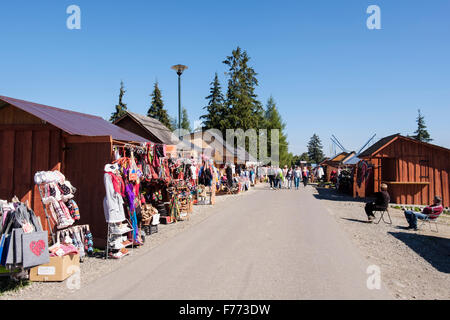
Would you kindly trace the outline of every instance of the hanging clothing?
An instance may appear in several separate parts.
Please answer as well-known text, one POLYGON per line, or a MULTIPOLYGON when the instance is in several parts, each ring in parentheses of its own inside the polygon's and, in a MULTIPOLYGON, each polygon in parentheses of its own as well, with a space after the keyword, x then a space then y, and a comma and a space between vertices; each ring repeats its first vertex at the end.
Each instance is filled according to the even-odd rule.
POLYGON ((114 187, 111 175, 105 172, 104 177, 104 182, 106 191, 106 195, 103 202, 104 211, 106 222, 111 223, 117 223, 126 220, 123 205, 123 199, 120 193, 115 190, 114 187))

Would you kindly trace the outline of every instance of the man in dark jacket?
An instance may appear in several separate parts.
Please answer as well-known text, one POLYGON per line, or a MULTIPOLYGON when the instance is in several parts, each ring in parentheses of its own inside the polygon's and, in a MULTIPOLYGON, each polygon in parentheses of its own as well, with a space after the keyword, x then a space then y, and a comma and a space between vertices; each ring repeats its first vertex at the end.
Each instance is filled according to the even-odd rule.
POLYGON ((228 187, 231 188, 233 184, 233 182, 232 169, 231 164, 228 164, 226 168, 226 172, 227 182, 228 187))
POLYGON ((382 184, 381 187, 381 192, 377 192, 375 195, 376 197, 376 201, 367 203, 365 207, 365 211, 368 217, 369 222, 371 222, 375 219, 375 215, 372 213, 375 211, 381 210, 385 210, 388 208, 390 201, 390 197, 388 192, 387 191, 388 188, 386 184, 382 184))

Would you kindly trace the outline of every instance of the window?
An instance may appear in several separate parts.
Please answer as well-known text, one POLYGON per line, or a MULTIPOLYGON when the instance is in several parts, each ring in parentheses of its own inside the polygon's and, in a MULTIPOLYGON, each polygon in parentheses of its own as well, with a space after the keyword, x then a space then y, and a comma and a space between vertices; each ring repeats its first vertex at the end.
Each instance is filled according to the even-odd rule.
POLYGON ((427 160, 421 160, 419 161, 420 167, 420 177, 421 181, 426 180, 424 181, 428 181, 429 177, 429 161, 427 160))

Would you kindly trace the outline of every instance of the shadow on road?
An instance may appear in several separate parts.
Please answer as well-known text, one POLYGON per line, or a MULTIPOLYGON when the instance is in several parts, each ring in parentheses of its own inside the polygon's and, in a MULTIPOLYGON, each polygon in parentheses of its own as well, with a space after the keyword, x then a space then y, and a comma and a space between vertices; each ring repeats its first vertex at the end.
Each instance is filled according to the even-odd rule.
POLYGON ((450 239, 413 233, 397 232, 388 232, 390 235, 403 242, 432 265, 438 271, 446 273, 450 273, 450 239))
POLYGON ((366 220, 362 220, 349 218, 342 218, 340 219, 347 220, 353 222, 357 222, 362 223, 369 224, 372 223, 366 220))
POLYGON ((336 189, 330 189, 326 188, 316 187, 318 194, 314 194, 314 197, 320 200, 327 200, 340 201, 361 202, 365 202, 365 200, 363 199, 353 198, 352 196, 338 192, 336 189))

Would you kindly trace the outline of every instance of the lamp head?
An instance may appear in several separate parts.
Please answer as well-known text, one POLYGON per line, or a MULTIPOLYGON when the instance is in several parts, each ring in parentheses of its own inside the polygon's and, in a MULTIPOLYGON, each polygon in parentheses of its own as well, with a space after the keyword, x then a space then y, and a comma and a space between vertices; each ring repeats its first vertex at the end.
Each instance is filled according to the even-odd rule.
POLYGON ((180 77, 181 75, 184 71, 184 70, 188 69, 188 67, 184 65, 178 64, 179 65, 175 65, 170 68, 174 70, 175 70, 180 77))

